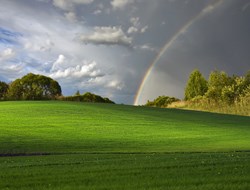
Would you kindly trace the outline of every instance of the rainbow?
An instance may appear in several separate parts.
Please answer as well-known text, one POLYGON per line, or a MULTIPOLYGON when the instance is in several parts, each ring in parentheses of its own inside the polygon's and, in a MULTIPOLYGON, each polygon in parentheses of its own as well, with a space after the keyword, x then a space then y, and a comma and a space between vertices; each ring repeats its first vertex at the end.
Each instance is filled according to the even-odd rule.
POLYGON ((204 16, 209 13, 210 13, 216 8, 223 3, 224 0, 218 0, 218 1, 212 4, 210 4, 200 11, 196 16, 191 19, 176 33, 175 34, 161 49, 159 53, 155 58, 153 62, 152 62, 144 75, 144 76, 136 94, 134 101, 134 105, 138 105, 140 97, 145 85, 146 84, 153 69, 159 60, 178 38, 180 35, 185 33, 191 25, 192 25, 204 16))

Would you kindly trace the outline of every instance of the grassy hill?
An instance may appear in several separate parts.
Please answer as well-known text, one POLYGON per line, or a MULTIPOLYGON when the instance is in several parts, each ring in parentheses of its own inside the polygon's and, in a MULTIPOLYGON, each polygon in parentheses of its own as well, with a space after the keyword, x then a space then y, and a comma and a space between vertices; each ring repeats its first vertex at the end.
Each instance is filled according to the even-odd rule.
POLYGON ((0 189, 116 189, 165 189, 166 186, 170 189, 246 189, 250 187, 250 162, 250 117, 219 114, 184 110, 138 107, 119 105, 50 101, 42 102, 0 102, 0 172, 0 189))

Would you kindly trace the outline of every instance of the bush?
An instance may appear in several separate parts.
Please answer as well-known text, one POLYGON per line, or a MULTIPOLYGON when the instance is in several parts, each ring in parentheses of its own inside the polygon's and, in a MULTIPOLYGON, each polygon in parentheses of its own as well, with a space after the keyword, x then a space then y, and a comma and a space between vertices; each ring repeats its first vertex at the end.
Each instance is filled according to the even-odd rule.
POLYGON ((163 96, 159 96, 159 97, 152 101, 152 102, 150 101, 149 100, 145 106, 158 107, 166 107, 170 104, 174 102, 181 101, 178 99, 173 97, 163 96))
POLYGON ((107 98, 104 98, 98 95, 93 94, 89 92, 84 93, 86 94, 80 95, 69 96, 63 97, 61 97, 57 100, 70 101, 87 102, 91 102, 104 103, 108 103, 115 104, 115 103, 107 98))

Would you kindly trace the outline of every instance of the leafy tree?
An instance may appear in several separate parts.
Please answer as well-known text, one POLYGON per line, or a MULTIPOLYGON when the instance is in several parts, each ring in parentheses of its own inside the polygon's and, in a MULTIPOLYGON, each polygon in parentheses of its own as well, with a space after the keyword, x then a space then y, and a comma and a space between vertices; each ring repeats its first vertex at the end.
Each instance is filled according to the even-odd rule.
POLYGON ((10 84, 7 94, 7 98, 13 100, 20 100, 22 97, 23 91, 21 81, 20 79, 17 79, 11 83, 10 84))
POLYGON ((19 79, 18 79, 11 83, 7 94, 9 99, 16 100, 38 100, 49 99, 53 99, 57 96, 61 96, 61 88, 57 81, 55 81, 52 79, 48 77, 41 75, 36 75, 32 73, 30 73, 19 79))
POLYGON ((8 86, 9 87, 7 83, 0 81, 0 99, 4 99, 8 90, 8 86))
POLYGON ((202 96, 206 93, 208 88, 207 86, 207 82, 205 78, 204 78, 199 70, 194 70, 190 75, 190 76, 185 89, 185 100, 189 100, 197 96, 202 96))
POLYGON ((218 101, 222 99, 222 91, 225 86, 229 86, 232 85, 233 80, 224 72, 214 71, 212 72, 211 72, 209 77, 208 84, 208 90, 206 94, 206 97, 210 98, 216 101, 218 101))

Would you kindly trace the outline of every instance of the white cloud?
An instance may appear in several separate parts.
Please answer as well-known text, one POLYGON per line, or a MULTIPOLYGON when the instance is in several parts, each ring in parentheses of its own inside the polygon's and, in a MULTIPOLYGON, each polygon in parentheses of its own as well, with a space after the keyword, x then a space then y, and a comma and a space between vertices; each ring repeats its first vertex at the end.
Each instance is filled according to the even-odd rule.
POLYGON ((93 13, 94 15, 98 15, 102 13, 102 12, 99 8, 97 11, 96 9, 93 13))
POLYGON ((0 61, 3 60, 9 59, 10 58, 14 56, 15 54, 14 50, 10 48, 8 48, 6 49, 1 52, 0 53, 0 61))
POLYGON ((77 17, 75 12, 74 11, 75 7, 78 5, 85 4, 89 4, 93 2, 95 0, 53 0, 53 2, 54 6, 59 8, 65 11, 69 11, 64 14, 67 20, 72 21, 70 22, 75 22, 77 21, 77 17))
POLYGON ((66 59, 64 55, 60 54, 57 59, 53 64, 52 69, 51 67, 51 71, 54 71, 60 67, 60 65, 61 65, 65 62, 65 58, 66 59))
POLYGON ((147 44, 143 44, 145 45, 139 46, 140 49, 144 50, 153 51, 151 52, 155 52, 159 51, 155 48, 147 44))
POLYGON ((113 45, 117 45, 130 46, 132 43, 132 38, 129 37, 125 35, 125 34, 121 28, 122 27, 95 27, 93 33, 89 35, 82 35, 79 37, 80 41, 87 44, 90 43, 94 44, 113 45))
POLYGON ((112 5, 114 9, 123 9, 128 5, 134 3, 134 0, 113 0, 111 1, 111 5, 112 5))
POLYGON ((138 29, 136 27, 132 26, 130 27, 129 28, 127 32, 129 34, 138 32, 138 29))
POLYGON ((89 63, 85 63, 82 65, 77 65, 74 67, 69 67, 65 69, 58 69, 57 71, 50 74, 50 77, 57 79, 62 78, 70 78, 72 81, 72 78, 92 78, 104 76, 104 75, 97 67, 96 61, 95 63, 94 61, 89 63))
POLYGON ((13 49, 9 48, 5 49, 2 53, 2 56, 5 57, 13 56, 15 54, 13 49))
POLYGON ((128 28, 127 32, 128 34, 137 33, 145 33, 148 28, 148 27, 147 25, 143 27, 142 26, 140 22, 140 21, 139 17, 132 17, 131 19, 130 17, 130 22, 132 25, 132 26, 128 28))
POLYGON ((67 19, 72 22, 78 21, 77 20, 77 18, 75 13, 71 11, 69 12, 68 12, 64 14, 67 19))
POLYGON ((140 31, 142 33, 145 33, 148 28, 147 24, 145 27, 144 25, 143 29, 142 27, 140 31))
MULTIPOLYGON (((16 79, 18 75, 19 76, 22 75, 24 70, 25 70, 25 65, 22 63, 17 63, 13 64, 8 62, 2 62, 1 64, 0 75, 5 77, 7 76, 8 81, 12 81, 16 79)), ((1 57, 0 60, 1 62, 1 57)))
POLYGON ((114 81, 110 81, 107 85, 107 87, 113 88, 118 90, 122 90, 124 88, 124 84, 123 83, 116 80, 112 80, 114 81))
POLYGON ((53 0, 53 2, 54 6, 55 6, 63 10, 71 10, 75 7, 74 6, 78 4, 78 5, 81 4, 89 4, 93 2, 95 0, 53 0))
POLYGON ((34 43, 30 41, 28 41, 24 44, 24 48, 28 50, 41 52, 50 51, 52 47, 53 45, 54 47, 53 43, 48 44, 47 42, 50 40, 46 40, 43 44, 38 42, 39 43, 35 43, 34 41, 34 43))
POLYGON ((130 18, 130 22, 134 25, 132 26, 139 27, 140 23, 139 21, 139 17, 134 17, 130 18))

